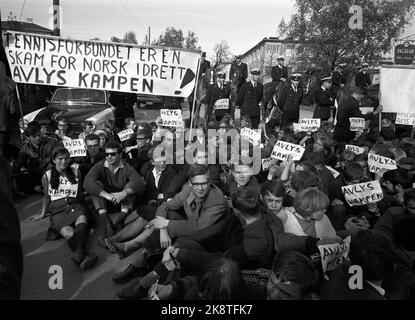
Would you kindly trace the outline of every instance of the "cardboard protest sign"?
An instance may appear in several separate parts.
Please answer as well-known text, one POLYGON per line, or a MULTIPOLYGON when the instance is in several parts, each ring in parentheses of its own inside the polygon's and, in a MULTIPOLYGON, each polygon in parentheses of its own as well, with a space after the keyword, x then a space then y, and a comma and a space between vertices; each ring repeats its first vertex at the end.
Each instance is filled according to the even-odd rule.
POLYGON ((226 99, 220 99, 216 100, 215 104, 214 105, 214 109, 217 110, 225 110, 229 109, 229 99, 225 98, 226 99))
POLYGON ((161 122, 162 120, 161 126, 181 127, 183 126, 182 113, 180 109, 162 109, 160 110, 160 114, 161 122))
POLYGON ((301 119, 299 123, 300 125, 301 131, 309 131, 313 132, 318 131, 319 127, 320 129, 321 120, 319 119, 301 119))
POLYGON ((268 158, 266 158, 262 159, 262 167, 263 171, 267 171, 268 170, 276 164, 278 160, 274 158, 270 157, 268 158))
POLYGON ((344 239, 342 243, 339 243, 323 245, 318 246, 319 251, 320 253, 323 273, 326 274, 326 273, 334 270, 338 266, 346 261, 347 261, 349 253, 351 240, 351 236, 349 236, 344 239))
POLYGON ((335 180, 340 174, 340 173, 331 167, 326 165, 326 167, 332 174, 335 180))
POLYGON ((130 44, 66 39, 44 35, 15 32, 7 32, 4 36, 8 61, 10 66, 13 80, 19 83, 40 84, 54 86, 97 89, 155 95, 183 97, 187 97, 191 94, 195 84, 197 68, 200 55, 199 52, 178 48, 142 46, 130 44))
POLYGON ((356 206, 365 205, 369 203, 374 203, 379 201, 383 199, 383 192, 381 188, 380 184, 378 180, 372 181, 358 184, 343 186, 341 188, 347 202, 350 206, 356 206))
POLYGON ((359 129, 364 130, 365 128, 365 119, 363 118, 359 118, 351 117, 350 120, 350 131, 358 131, 359 129))
POLYGON ((135 132, 131 129, 126 129, 118 133, 118 135, 121 141, 125 141, 129 139, 134 133, 135 132))
POLYGON ((415 124, 415 113, 397 113, 396 117, 395 124, 406 125, 414 126, 415 124))
POLYGON ((292 156, 294 161, 300 161, 305 150, 302 146, 282 141, 277 141, 272 152, 271 157, 276 159, 278 160, 287 161, 288 157, 288 156, 292 156))
POLYGON ((363 154, 365 151, 365 149, 354 145, 346 145, 345 148, 345 150, 349 150, 357 154, 363 154))
POLYGON ((50 196, 52 201, 68 197, 72 197, 75 198, 77 197, 78 189, 78 184, 73 184, 66 178, 68 177, 59 176, 59 182, 58 189, 52 189, 50 186, 48 190, 49 197, 50 196))
POLYGON ((413 107, 415 99, 415 68, 412 66, 403 66, 383 65, 380 69, 380 103, 383 107, 383 112, 390 112, 409 113, 413 112, 413 107))
POLYGON ((86 150, 85 143, 83 139, 67 139, 62 141, 63 144, 65 148, 69 151, 70 155, 70 157, 81 157, 86 156, 86 150))
POLYGON ((396 161, 392 159, 378 155, 373 153, 369 153, 368 156, 368 163, 369 171, 373 173, 376 173, 382 169, 385 171, 393 170, 397 169, 396 161))
POLYGON ((261 140, 261 130, 255 130, 248 128, 242 128, 240 132, 241 138, 243 138, 249 140, 249 142, 255 145, 259 145, 259 144, 261 140))

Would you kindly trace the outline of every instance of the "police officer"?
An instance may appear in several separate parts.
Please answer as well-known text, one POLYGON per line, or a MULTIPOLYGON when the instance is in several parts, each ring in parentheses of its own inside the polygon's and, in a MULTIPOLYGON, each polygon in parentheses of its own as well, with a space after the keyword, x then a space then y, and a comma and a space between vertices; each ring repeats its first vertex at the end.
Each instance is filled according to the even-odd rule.
POLYGON ((286 85, 283 86, 279 92, 277 99, 277 106, 281 109, 282 113, 281 118, 281 128, 283 128, 290 125, 294 122, 298 122, 299 118, 300 106, 303 96, 303 90, 300 84, 300 74, 293 74, 290 79, 290 82, 286 85))
POLYGON ((230 71, 230 80, 232 84, 232 85, 237 87, 237 92, 238 94, 241 87, 245 82, 248 75, 248 71, 247 64, 241 62, 241 56, 239 55, 240 56, 236 56, 235 61, 231 66, 230 71))
POLYGON ((361 63, 363 64, 359 67, 359 71, 357 74, 355 78, 355 81, 356 87, 367 88, 371 86, 371 82, 370 75, 363 69, 369 67, 368 63, 361 63))
POLYGON ((346 83, 347 77, 345 72, 344 69, 346 65, 347 64, 343 63, 335 67, 335 68, 332 74, 332 81, 331 92, 332 90, 334 96, 336 96, 341 87, 344 87, 346 83))
MULTIPOLYGON (((251 119, 252 126, 254 129, 258 128, 263 113, 261 109, 262 108, 261 104, 263 92, 263 85, 258 82, 260 71, 257 69, 255 69, 250 72, 251 73, 251 77, 250 81, 245 83, 242 85, 236 100, 236 108, 241 108, 241 116, 248 115, 251 119)), ((233 111, 232 116, 233 118, 233 111)))
POLYGON ((215 108, 215 103, 220 99, 229 99, 230 94, 230 90, 228 86, 225 85, 225 74, 221 72, 216 74, 216 83, 209 85, 204 102, 208 105, 207 114, 209 120, 214 114, 216 121, 220 121, 227 112, 229 115, 229 100, 228 101, 228 109, 223 109, 218 107, 218 109, 215 108))
POLYGON ((279 56, 277 60, 277 65, 273 67, 272 66, 271 73, 272 81, 278 81, 276 82, 285 81, 288 79, 288 70, 286 66, 284 66, 284 56, 279 56))
POLYGON ((320 81, 320 87, 315 91, 314 98, 316 104, 316 108, 314 112, 313 118, 324 120, 327 120, 332 117, 331 111, 334 105, 334 99, 333 94, 330 90, 332 77, 328 76, 324 76, 320 81))

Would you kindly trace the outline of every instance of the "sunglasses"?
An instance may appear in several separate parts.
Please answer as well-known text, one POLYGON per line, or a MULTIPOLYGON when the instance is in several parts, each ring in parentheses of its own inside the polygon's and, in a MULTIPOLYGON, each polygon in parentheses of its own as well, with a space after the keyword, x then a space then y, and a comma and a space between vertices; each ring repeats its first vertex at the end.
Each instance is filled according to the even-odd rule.
POLYGON ((111 156, 115 156, 119 153, 117 152, 107 152, 109 153, 105 153, 105 155, 106 157, 111 156))

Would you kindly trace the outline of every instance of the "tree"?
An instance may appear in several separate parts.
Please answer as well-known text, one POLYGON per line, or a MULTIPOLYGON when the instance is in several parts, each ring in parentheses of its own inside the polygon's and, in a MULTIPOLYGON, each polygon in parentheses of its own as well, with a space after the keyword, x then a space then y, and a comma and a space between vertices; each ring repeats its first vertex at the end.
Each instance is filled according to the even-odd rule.
POLYGON ((350 29, 349 20, 352 16, 349 12, 349 4, 344 1, 320 0, 296 0, 296 12, 285 26, 281 23, 279 27, 282 34, 286 35, 286 39, 295 40, 306 45, 306 50, 299 54, 298 58, 307 64, 319 67, 324 71, 331 71, 337 62, 343 62, 354 64, 365 61, 374 63, 380 59, 382 55, 390 51, 393 39, 398 37, 404 28, 411 20, 415 12, 415 7, 412 0, 361 0, 355 3, 363 8, 363 29, 350 29))
POLYGON ((200 50, 200 46, 196 45, 198 44, 198 38, 195 33, 195 32, 189 30, 185 39, 184 48, 189 49, 200 50))
POLYGON ((222 70, 224 67, 232 62, 233 55, 230 51, 230 48, 226 40, 222 40, 214 46, 214 56, 212 60, 212 68, 215 72, 218 71, 222 70))
POLYGON ((129 31, 125 33, 123 37, 122 42, 125 43, 138 44, 138 43, 135 32, 131 31, 129 31))
POLYGON ((173 47, 180 48, 195 49, 200 50, 200 46, 198 46, 198 38, 194 32, 189 30, 185 38, 181 29, 176 29, 173 27, 168 27, 163 34, 160 35, 157 39, 152 42, 152 45, 159 46, 173 47))

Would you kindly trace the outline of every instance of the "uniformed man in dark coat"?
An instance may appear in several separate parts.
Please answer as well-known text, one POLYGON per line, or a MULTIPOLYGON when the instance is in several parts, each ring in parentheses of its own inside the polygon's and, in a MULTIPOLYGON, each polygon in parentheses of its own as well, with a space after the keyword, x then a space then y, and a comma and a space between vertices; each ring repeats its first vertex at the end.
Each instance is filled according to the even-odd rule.
POLYGON ((332 91, 334 96, 336 96, 341 87, 344 87, 346 83, 347 79, 346 73, 344 71, 344 67, 346 67, 346 64, 342 63, 335 67, 335 68, 332 74, 332 85, 330 90, 332 91))
POLYGON ((246 78, 248 77, 248 71, 247 64, 241 62, 241 56, 236 56, 236 58, 235 62, 231 65, 229 77, 231 82, 233 86, 237 86, 237 93, 239 93, 239 91, 242 85, 246 82, 246 78))
MULTIPOLYGON (((260 72, 257 68, 251 71, 251 77, 250 81, 243 84, 240 90, 236 100, 236 108, 241 108, 241 117, 245 115, 250 116, 251 120, 252 128, 257 129, 263 114, 261 105, 263 93, 263 85, 260 83, 258 83, 260 72)), ((233 118, 233 111, 232 116, 233 118)))
POLYGON ((366 89, 359 87, 354 87, 352 90, 352 94, 342 99, 338 102, 337 118, 337 122, 334 129, 334 134, 333 138, 338 142, 349 142, 354 138, 355 132, 350 131, 350 117, 363 118, 367 121, 384 110, 382 106, 380 106, 373 112, 368 113, 363 115, 360 110, 360 101, 364 98, 366 94, 366 89))
POLYGON ((287 67, 283 65, 284 61, 284 56, 280 56, 277 60, 277 65, 271 68, 271 75, 272 81, 278 81, 276 82, 285 81, 288 79, 288 71, 287 67))
POLYGON ((209 85, 204 102, 208 105, 207 114, 207 119, 210 119, 212 117, 216 119, 216 121, 220 121, 227 112, 229 115, 229 100, 228 101, 228 109, 215 109, 215 103, 220 99, 229 99, 230 92, 230 88, 224 84, 225 80, 225 73, 216 73, 216 83, 209 85))
POLYGON ((290 80, 287 84, 283 86, 279 92, 277 99, 277 106, 281 109, 282 113, 281 118, 281 129, 293 123, 298 123, 299 119, 300 106, 303 96, 303 90, 299 84, 301 75, 299 74, 293 74, 290 80))
POLYGON ((202 55, 201 64, 200 68, 201 68, 200 76, 206 73, 208 69, 209 69, 211 64, 210 65, 210 61, 206 60, 206 52, 203 52, 202 55))
POLYGON ((370 75, 363 69, 368 67, 368 65, 367 63, 363 63, 361 67, 358 68, 360 69, 355 78, 355 83, 357 88, 358 87, 367 88, 371 86, 371 82, 370 75))
POLYGON ((315 91, 314 98, 316 106, 314 113, 313 118, 320 119, 324 121, 332 117, 331 111, 334 105, 334 98, 333 94, 330 90, 332 77, 328 76, 324 76, 320 81, 320 87, 315 91))

